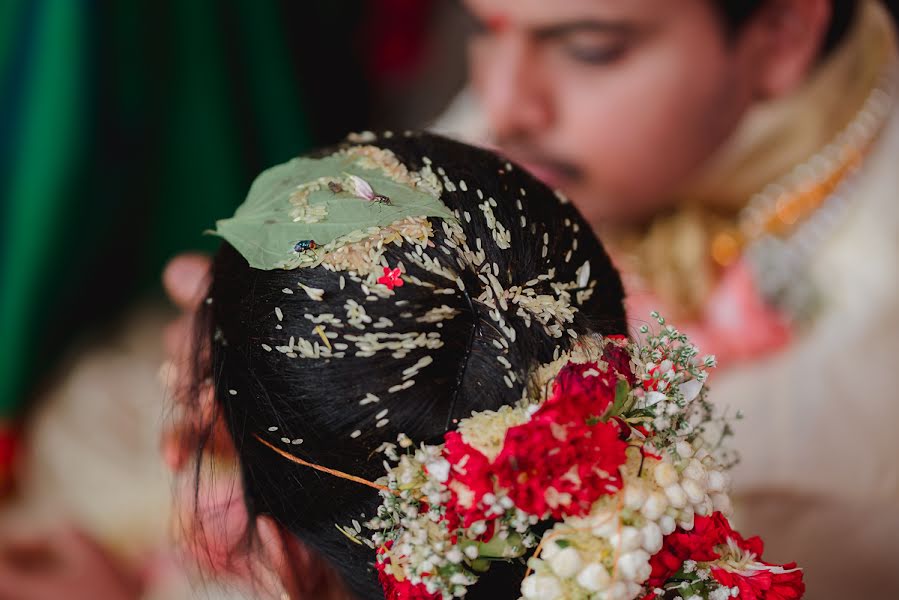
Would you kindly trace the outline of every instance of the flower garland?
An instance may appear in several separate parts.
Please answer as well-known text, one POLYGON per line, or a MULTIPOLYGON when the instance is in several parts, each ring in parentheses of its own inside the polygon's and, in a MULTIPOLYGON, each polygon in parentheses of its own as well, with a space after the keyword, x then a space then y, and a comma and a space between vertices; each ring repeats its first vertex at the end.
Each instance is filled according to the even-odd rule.
POLYGON ((792 564, 780 566, 764 562, 759 538, 745 539, 730 527, 727 467, 735 460, 720 445, 731 434, 726 418, 718 416, 706 399, 705 380, 715 358, 698 359, 696 347, 654 312, 661 329, 657 334, 644 327, 645 344, 636 345, 621 337, 584 341, 570 354, 537 371, 555 373, 550 392, 538 391, 535 399, 497 410, 475 413, 444 436, 444 445, 415 447, 405 435, 387 447, 387 476, 381 479, 383 503, 367 525, 372 538, 359 540, 376 550, 376 566, 387 600, 444 600, 463 596, 495 560, 527 560, 528 572, 521 585, 522 598, 546 600, 577 598, 610 600, 657 599, 676 596, 689 600, 730 598, 780 600, 800 598, 804 591, 801 571, 792 564))

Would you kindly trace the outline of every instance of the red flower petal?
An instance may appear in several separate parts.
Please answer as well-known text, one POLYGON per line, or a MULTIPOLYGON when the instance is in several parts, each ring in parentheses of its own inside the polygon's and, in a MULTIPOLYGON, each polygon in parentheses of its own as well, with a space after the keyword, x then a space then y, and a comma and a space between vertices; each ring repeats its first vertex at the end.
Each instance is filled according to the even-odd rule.
POLYGON ((400 287, 404 285, 404 281, 401 277, 401 272, 399 268, 383 267, 383 276, 377 279, 377 282, 384 285, 392 290, 396 287, 400 287))
POLYGON ((606 342, 603 347, 603 360, 609 364, 617 374, 623 377, 632 386, 636 384, 637 379, 632 370, 630 365, 631 357, 628 349, 630 342, 627 337, 619 335, 614 335, 605 337, 606 342))
POLYGON ((503 449, 494 464, 499 485, 509 490, 509 494, 517 507, 531 514, 542 516, 548 512, 556 519, 566 516, 587 514, 594 502, 602 496, 617 492, 622 486, 619 468, 626 460, 625 452, 627 444, 619 438, 619 429, 615 423, 578 424, 560 425, 557 419, 547 414, 541 415, 539 410, 531 422, 512 428, 507 432, 503 449))
MULTIPOLYGON (((662 550, 651 558, 652 573, 647 585, 659 588, 673 575, 679 571, 687 560, 712 563, 712 576, 724 586, 739 588, 741 600, 796 600, 803 595, 805 588, 800 570, 783 573, 762 569, 745 573, 737 573, 715 566, 714 562, 721 558, 716 549, 731 540, 743 550, 755 554, 757 561, 764 565, 773 566, 761 560, 762 542, 758 537, 745 539, 733 529, 727 519, 719 511, 707 517, 696 517, 693 531, 685 531, 680 529, 665 537, 662 550)), ((782 567, 788 571, 795 568, 795 562, 782 567)))
POLYGON ((588 419, 602 416, 614 400, 616 384, 618 380, 616 374, 610 370, 603 372, 597 363, 570 363, 561 369, 554 381, 553 393, 537 413, 552 414, 559 424, 575 423, 584 424, 588 419))
POLYGON ((796 600, 802 597, 805 591, 802 571, 795 570, 795 563, 790 563, 782 567, 789 572, 783 573, 766 570, 760 570, 747 574, 735 573, 728 570, 712 567, 711 576, 724 586, 740 589, 738 597, 742 600, 796 600))
POLYGON ((648 584, 654 587, 660 587, 673 575, 682 568, 684 562, 688 560, 701 561, 712 561, 720 558, 714 547, 726 542, 731 535, 735 533, 722 513, 716 512, 707 517, 696 516, 693 529, 687 532, 679 528, 673 533, 665 537, 663 548, 650 559, 652 571, 648 584))
MULTIPOLYGON (((445 433, 444 456, 451 465, 450 476, 447 484, 452 498, 447 502, 445 517, 451 532, 461 527, 467 528, 477 521, 486 519, 486 508, 481 505, 484 494, 495 492, 495 480, 491 463, 482 453, 465 443, 460 433, 456 431, 445 433)), ((488 533, 492 533, 492 528, 488 528, 488 533)), ((488 537, 480 541, 489 541, 488 537)))
MULTIPOLYGON (((440 600, 442 596, 436 593, 429 593, 423 584, 413 584, 407 579, 403 581, 398 581, 390 574, 386 573, 385 568, 390 562, 390 558, 383 558, 385 559, 376 561, 376 566, 378 573, 378 577, 384 591, 385 596, 385 600, 440 600)), ((393 542, 389 542, 377 551, 379 555, 384 554, 391 546, 393 542)))

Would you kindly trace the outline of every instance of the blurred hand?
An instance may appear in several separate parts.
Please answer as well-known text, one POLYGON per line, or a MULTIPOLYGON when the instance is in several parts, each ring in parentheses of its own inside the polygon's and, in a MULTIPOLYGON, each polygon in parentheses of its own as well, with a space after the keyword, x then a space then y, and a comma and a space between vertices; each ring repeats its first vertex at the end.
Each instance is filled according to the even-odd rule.
POLYGON ((233 456, 233 448, 224 423, 215 408, 212 381, 196 382, 197 376, 192 370, 194 365, 192 353, 198 351, 195 347, 195 316, 205 298, 211 261, 206 255, 184 254, 176 257, 166 266, 163 275, 164 288, 170 298, 181 310, 181 315, 167 326, 164 333, 164 344, 170 367, 168 375, 170 394, 177 404, 174 408, 175 422, 163 433, 162 452, 167 465, 175 472, 180 472, 195 454, 204 435, 209 434, 209 438, 205 440, 205 449, 218 456, 233 456))
MULTIPOLYGON (((163 432, 162 449, 164 460, 173 472, 180 473, 195 459, 199 459, 198 451, 202 443, 204 457, 236 459, 236 455, 232 440, 220 411, 216 410, 213 381, 197 381, 202 376, 195 373, 196 362, 191 354, 203 350, 196 347, 195 316, 205 299, 209 281, 210 258, 202 255, 180 255, 167 265, 163 275, 164 286, 170 298, 181 310, 181 315, 165 328, 164 341, 169 364, 168 373, 169 396, 175 401, 173 423, 163 432)), ((251 564, 241 545, 246 530, 247 516, 238 471, 220 462, 214 470, 215 476, 183 477, 176 488, 180 510, 179 544, 205 573, 251 579, 251 564)))
POLYGON ((70 529, 56 532, 51 535, 18 535, 3 534, 0 543, 0 600, 56 600, 64 598, 68 600, 136 600, 142 596, 142 584, 139 575, 119 563, 94 541, 80 532, 70 529))

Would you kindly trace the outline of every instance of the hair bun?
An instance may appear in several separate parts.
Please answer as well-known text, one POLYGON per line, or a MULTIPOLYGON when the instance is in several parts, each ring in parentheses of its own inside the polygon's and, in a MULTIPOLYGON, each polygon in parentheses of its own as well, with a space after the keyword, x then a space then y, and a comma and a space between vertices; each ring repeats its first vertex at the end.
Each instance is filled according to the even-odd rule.
POLYGON ((240 456, 250 514, 269 513, 329 559, 360 598, 381 595, 367 548, 352 544, 334 527, 375 509, 378 494, 363 486, 296 466, 256 441, 256 435, 301 460, 373 481, 384 473, 378 450, 397 446, 400 433, 421 442, 436 442, 469 413, 515 404, 527 390, 532 369, 569 349, 579 335, 625 333, 621 282, 599 242, 574 207, 521 169, 490 152, 425 133, 360 140, 324 152, 371 153, 439 188, 440 198, 457 219, 406 220, 373 243, 348 249, 320 267, 267 271, 254 269, 226 243, 214 262, 211 298, 204 327, 213 344, 211 373, 217 374, 216 391, 240 456))

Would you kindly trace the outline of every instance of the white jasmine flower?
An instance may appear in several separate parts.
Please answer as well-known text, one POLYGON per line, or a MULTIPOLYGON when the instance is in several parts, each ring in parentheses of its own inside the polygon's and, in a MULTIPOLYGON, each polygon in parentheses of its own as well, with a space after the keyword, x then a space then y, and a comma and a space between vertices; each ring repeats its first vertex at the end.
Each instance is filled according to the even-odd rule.
POLYGON ((679 456, 683 459, 688 459, 694 456, 694 449, 690 443, 685 440, 679 440, 675 445, 675 450, 679 456))
POLYGON ((632 510, 638 510, 642 507, 646 500, 648 495, 645 486, 638 480, 627 485, 624 490, 624 503, 626 507, 632 510))
POLYGON ((712 501, 707 495, 701 502, 694 506, 694 510, 697 515, 702 516, 709 516, 712 512, 712 501))
POLYGON ((691 507, 687 507, 680 515, 678 522, 678 526, 686 530, 692 530, 694 526, 695 522, 695 512, 691 507))
POLYGON ((592 592, 596 592, 607 586, 611 579, 609 573, 602 564, 594 562, 589 564, 583 568, 577 577, 577 583, 585 589, 592 592))
POLYGON ((628 552, 636 550, 642 546, 642 534, 638 528, 626 526, 620 529, 620 532, 617 531, 609 537, 610 543, 618 548, 620 552, 628 552))
POLYGON ((572 577, 581 570, 582 562, 579 552, 573 547, 569 546, 556 553, 548 562, 551 568, 559 577, 566 578, 572 577))
POLYGON ((651 568, 649 564, 650 555, 646 552, 638 549, 631 552, 626 552, 619 557, 618 568, 621 576, 628 580, 639 581, 644 579, 643 574, 648 578, 649 574, 646 570, 647 567, 651 568))
POLYGON ((663 515, 658 521, 659 526, 663 534, 664 535, 668 535, 674 532, 676 528, 676 521, 672 516, 668 515, 663 515))
POLYGON ((665 494, 672 506, 679 509, 684 508, 687 504, 687 495, 682 487, 676 483, 665 487, 665 494))
POLYGON ((708 480, 707 487, 710 492, 719 492, 719 493, 727 491, 728 485, 729 483, 727 475, 721 471, 714 470, 708 472, 708 480))
POLYGON ((732 512, 732 506, 730 498, 725 494, 718 493, 713 495, 711 498, 714 510, 722 513, 726 516, 729 516, 732 512))
POLYGON ((605 600, 629 600, 630 596, 628 588, 626 584, 622 582, 617 582, 607 589, 604 596, 605 600))
POLYGON ((603 513, 597 516, 594 521, 595 524, 592 530, 593 535, 602 538, 608 538, 617 533, 619 520, 618 520, 617 515, 610 513, 603 513))
POLYGON ((656 521, 664 514, 668 507, 668 501, 667 497, 659 492, 652 492, 648 498, 642 509, 644 516, 651 521, 656 521))
POLYGON ((562 549, 554 540, 545 545, 541 554, 540 558, 546 561, 551 560, 562 549))
POLYGON ((705 491, 701 485, 696 481, 692 479, 686 479, 682 481, 681 486, 691 504, 699 504, 705 497, 705 491))
POLYGON ((663 536, 660 527, 655 523, 650 521, 641 529, 641 533, 643 541, 643 548, 651 554, 654 554, 661 550, 663 543, 663 536))
POLYGON ((654 468, 654 478, 657 484, 664 488, 676 484, 678 480, 678 475, 673 465, 666 462, 661 462, 654 468))
POLYGON ((686 478, 692 479, 700 485, 705 486, 708 480, 708 473, 706 468, 699 460, 691 459, 687 467, 683 470, 682 475, 686 478))
POLYGON ((530 600, 555 600, 561 597, 562 591, 561 585, 556 578, 548 575, 532 575, 523 580, 521 591, 523 596, 530 600))

